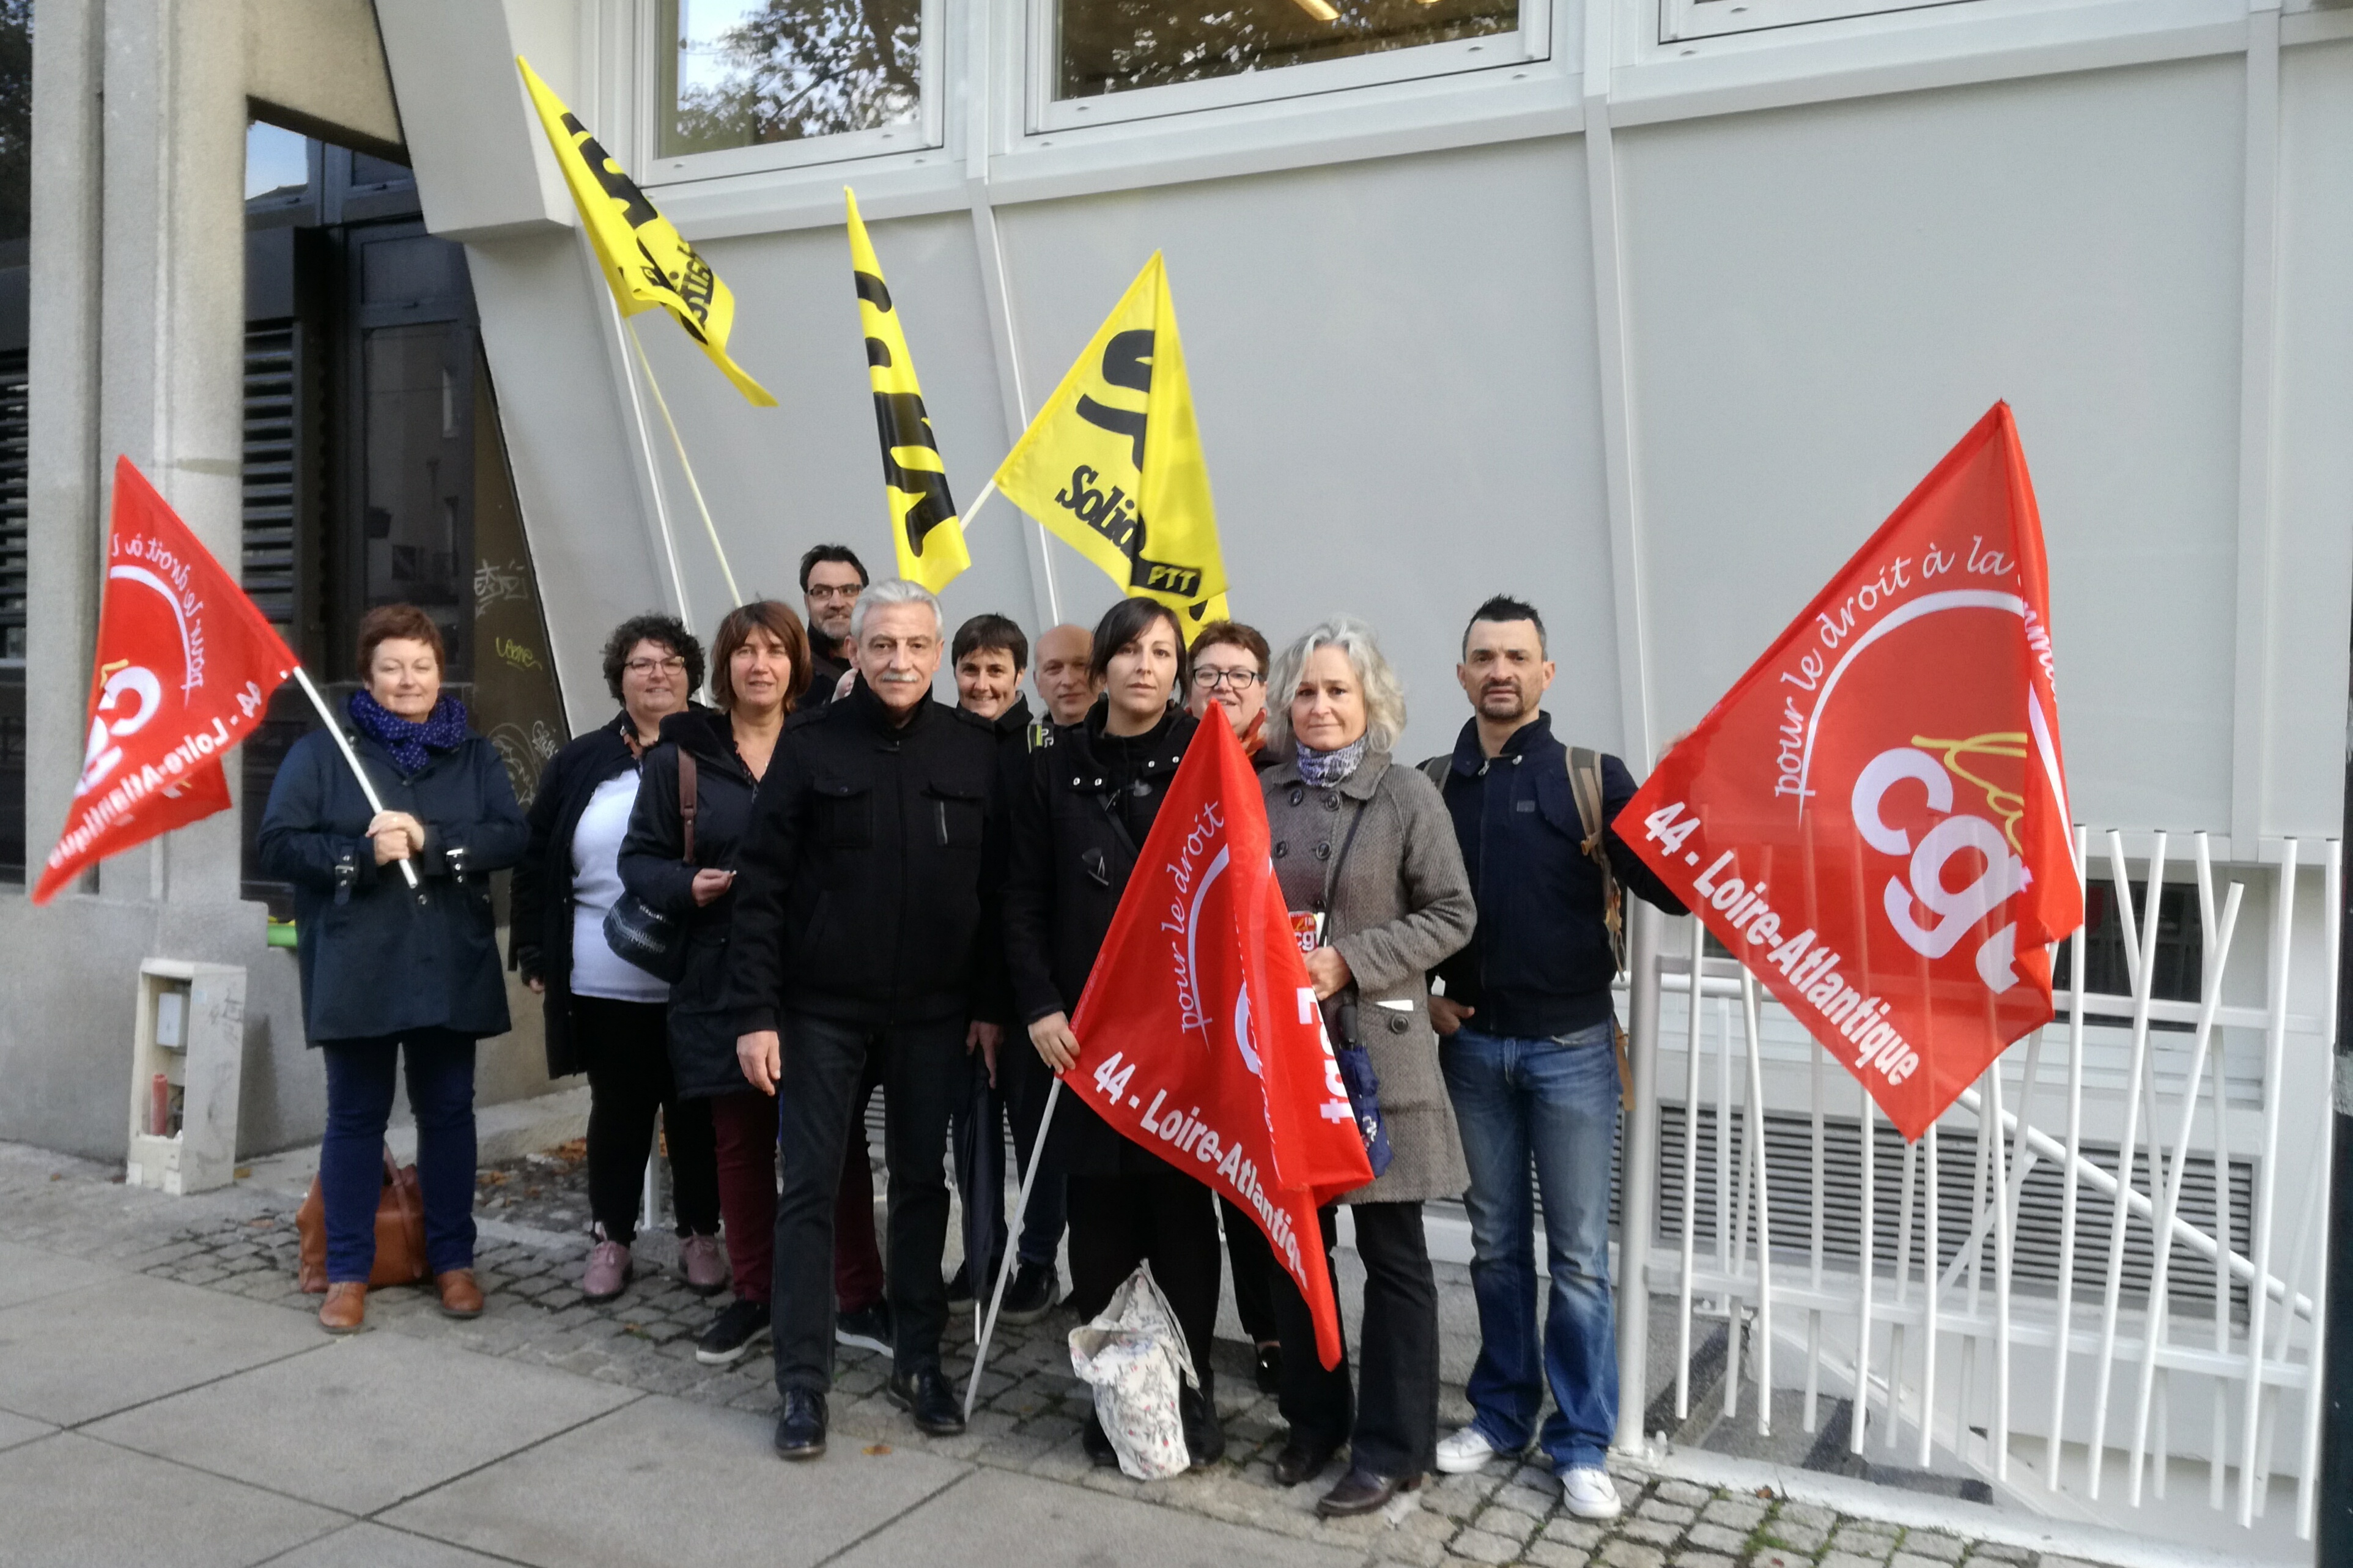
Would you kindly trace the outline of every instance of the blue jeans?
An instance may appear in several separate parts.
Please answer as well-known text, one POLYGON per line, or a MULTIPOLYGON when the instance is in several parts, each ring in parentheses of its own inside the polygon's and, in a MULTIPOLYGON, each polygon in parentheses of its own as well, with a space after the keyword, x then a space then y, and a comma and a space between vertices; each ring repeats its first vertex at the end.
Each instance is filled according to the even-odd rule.
POLYGON ((1541 1447, 1555 1467, 1600 1465, 1615 1434, 1619 1385, 1608 1245, 1611 1152, 1620 1099, 1610 1024, 1607 1022, 1556 1039, 1499 1037, 1465 1026, 1445 1043, 1440 1060, 1461 1133, 1472 1181, 1464 1201, 1472 1230, 1472 1277, 1482 1346, 1467 1386, 1476 1429, 1500 1450, 1518 1453, 1534 1435, 1547 1384, 1556 1407, 1540 1432, 1541 1447), (1531 1166, 1545 1216, 1550 1292, 1541 1346, 1536 1328, 1531 1166))
POLYGON ((476 1139, 473 1110, 475 1038, 436 1028, 399 1036, 322 1042, 327 1087, 327 1121, 321 1154, 320 1180, 327 1241, 327 1270, 330 1282, 365 1282, 375 1258, 375 1218, 382 1192, 385 1136, 394 1101, 396 1058, 405 1058, 409 1101, 417 1130, 417 1171, 424 1213, 427 1267, 435 1275, 473 1266, 476 1139))

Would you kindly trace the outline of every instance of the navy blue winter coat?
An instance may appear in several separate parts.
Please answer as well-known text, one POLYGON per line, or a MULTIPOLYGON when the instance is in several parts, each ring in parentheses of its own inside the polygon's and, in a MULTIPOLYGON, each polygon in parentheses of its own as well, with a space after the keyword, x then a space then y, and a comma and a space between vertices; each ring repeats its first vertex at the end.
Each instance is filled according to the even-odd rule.
POLYGON ((477 1037, 505 1033, 511 1024, 494 924, 489 874, 517 863, 529 832, 497 748, 478 736, 450 752, 430 752, 425 768, 405 779, 385 748, 347 728, 357 754, 388 810, 407 811, 426 825, 428 842, 416 863, 424 888, 423 901, 406 890, 396 863, 377 866, 364 829, 374 813, 327 731, 313 732, 293 746, 274 780, 258 840, 262 869, 295 887, 299 967, 309 1044, 381 1037, 434 1026, 477 1037), (462 847, 462 881, 453 877, 448 853, 462 847), (340 889, 338 866, 349 866, 349 891, 340 889))

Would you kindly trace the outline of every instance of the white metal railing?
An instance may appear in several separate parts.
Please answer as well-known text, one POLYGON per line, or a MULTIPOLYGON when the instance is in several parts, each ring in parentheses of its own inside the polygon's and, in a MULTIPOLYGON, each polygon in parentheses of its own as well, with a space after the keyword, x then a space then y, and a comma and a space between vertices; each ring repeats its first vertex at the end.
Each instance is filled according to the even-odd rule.
MULTIPOLYGON (((2030 1507, 2060 1506, 2119 1523, 2166 1489, 2168 1463, 2205 1459, 2207 1503, 2246 1526, 2262 1514, 2287 1425, 2299 1540, 2311 1534, 2321 1403, 2317 1396, 2341 865, 2339 842, 2285 840, 2260 866, 2215 868, 2201 833, 2188 856, 2202 934, 2196 1001, 2158 997, 2161 894, 2169 866, 2167 835, 2135 836, 2144 897, 2137 906, 2123 836, 2105 832, 2103 873, 2116 897, 2129 995, 2089 991, 2083 939, 2060 977, 2062 1018, 2004 1053, 1915 1145, 1904 1146, 1853 1079, 1819 1049, 1767 1051, 1796 1023, 1729 959, 1706 958, 1697 920, 1638 917, 1630 988, 1636 1114, 1625 1129, 1624 1256, 1620 1287, 1621 1446, 1641 1443, 1651 1301, 1672 1299, 1676 1420, 1692 1415, 1696 1324, 1723 1324, 1722 1416, 1736 1417, 1750 1388, 1757 1433, 1770 1434, 1773 1388, 1801 1389, 1803 1429, 1817 1431, 1825 1389, 1847 1397, 1850 1452, 1975 1473, 2030 1507), (2230 1031, 2261 1042, 2258 1104, 2227 1093, 2219 1039, 2230 1031), (2086 1054, 2122 1047, 2124 1073, 2086 1084, 2086 1054), (2268 919, 2249 908, 2247 880, 2268 877, 2268 919)), ((2089 874, 2092 834, 2077 829, 2077 866, 2089 874)))

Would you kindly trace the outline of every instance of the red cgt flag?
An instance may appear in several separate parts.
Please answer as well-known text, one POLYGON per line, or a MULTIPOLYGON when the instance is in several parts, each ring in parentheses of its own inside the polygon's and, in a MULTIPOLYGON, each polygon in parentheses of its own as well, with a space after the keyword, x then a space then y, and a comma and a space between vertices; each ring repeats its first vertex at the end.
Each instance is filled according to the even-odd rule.
POLYGON ((271 694, 298 662, 266 619, 126 457, 116 467, 110 546, 93 679, 85 762, 63 832, 32 897, 43 905, 90 864, 173 829, 226 809, 231 801, 220 759, 259 721, 271 694))
POLYGON ((1814 1036, 1848 1065, 1907 1139, 1918 1136, 2008 1045, 2053 1017, 2049 946, 2082 925, 2083 892, 2073 859, 2052 663, 2046 566, 2039 515, 2010 408, 1998 403, 1947 455, 1700 725, 1674 747, 1616 821, 1619 832, 1814 1036))
POLYGON ((1338 1364, 1340 1332, 1315 1209, 1373 1178, 1274 875, 1261 794, 1250 762, 1225 723, 1200 725, 1146 839, 1072 1020, 1082 1051, 1062 1081, 1119 1132, 1220 1192, 1254 1218, 1312 1308, 1322 1364, 1338 1364))

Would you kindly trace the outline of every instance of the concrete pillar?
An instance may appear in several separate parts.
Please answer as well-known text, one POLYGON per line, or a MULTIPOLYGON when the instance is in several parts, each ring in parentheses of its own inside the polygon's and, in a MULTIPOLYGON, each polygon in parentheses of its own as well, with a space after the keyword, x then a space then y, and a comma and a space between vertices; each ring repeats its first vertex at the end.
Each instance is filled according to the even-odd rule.
MULTIPOLYGON (((209 0, 104 0, 104 135, 98 430, 102 469, 128 454, 217 558, 235 571, 241 553, 244 297, 243 165, 246 122, 243 8, 209 0)), ((233 810, 181 830, 101 869, 102 891, 174 903, 234 902, 239 895, 240 817, 233 810)))
POLYGON ((41 863, 64 822, 84 749, 84 720, 96 620, 102 535, 95 529, 100 478, 97 432, 102 17, 98 0, 47 0, 35 36, 30 296, 28 376, 39 391, 29 398, 27 648, 26 654, 26 891, 38 880, 41 863))

